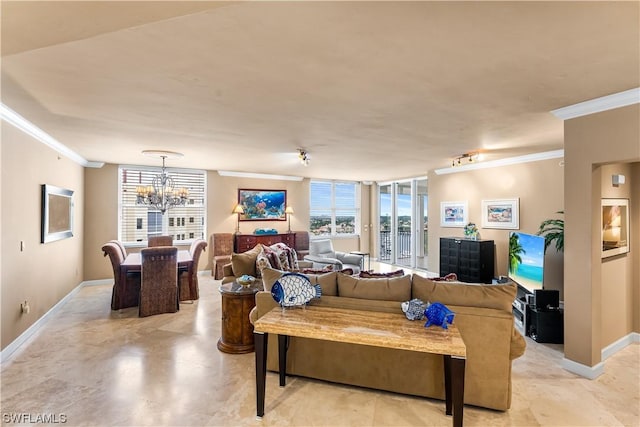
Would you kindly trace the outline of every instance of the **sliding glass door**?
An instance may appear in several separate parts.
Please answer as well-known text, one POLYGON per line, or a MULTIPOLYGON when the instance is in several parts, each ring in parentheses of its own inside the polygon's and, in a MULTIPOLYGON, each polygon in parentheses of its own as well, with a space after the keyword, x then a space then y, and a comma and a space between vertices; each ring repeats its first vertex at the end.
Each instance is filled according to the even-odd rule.
POLYGON ((380 233, 379 240, 380 244, 379 261, 411 268, 426 268, 427 262, 426 230, 427 226, 427 190, 426 179, 415 179, 382 184, 379 187, 379 227, 380 233))

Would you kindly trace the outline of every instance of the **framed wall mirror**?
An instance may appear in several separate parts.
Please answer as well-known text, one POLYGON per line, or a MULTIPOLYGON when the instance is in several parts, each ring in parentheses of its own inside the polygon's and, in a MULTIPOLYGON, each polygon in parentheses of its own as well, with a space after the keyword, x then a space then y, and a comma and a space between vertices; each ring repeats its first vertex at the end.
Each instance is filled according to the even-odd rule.
POLYGON ((74 191, 45 184, 42 187, 41 243, 46 243, 71 237, 73 236, 73 192, 74 191))

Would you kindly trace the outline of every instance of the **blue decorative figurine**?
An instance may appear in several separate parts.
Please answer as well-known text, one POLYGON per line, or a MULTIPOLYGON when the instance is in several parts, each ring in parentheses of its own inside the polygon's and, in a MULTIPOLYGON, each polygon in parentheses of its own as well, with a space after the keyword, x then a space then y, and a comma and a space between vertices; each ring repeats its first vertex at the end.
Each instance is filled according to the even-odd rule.
POLYGON ((273 299, 283 307, 303 306, 312 299, 321 297, 321 289, 320 285, 312 285, 309 279, 304 275, 297 273, 284 273, 281 278, 276 281, 272 287, 271 292, 273 299))
POLYGON ((434 302, 428 306, 424 313, 428 321, 425 323, 425 327, 429 327, 431 325, 438 325, 443 327, 441 328, 447 329, 447 323, 452 324, 454 317, 454 313, 444 305, 438 302, 434 302))

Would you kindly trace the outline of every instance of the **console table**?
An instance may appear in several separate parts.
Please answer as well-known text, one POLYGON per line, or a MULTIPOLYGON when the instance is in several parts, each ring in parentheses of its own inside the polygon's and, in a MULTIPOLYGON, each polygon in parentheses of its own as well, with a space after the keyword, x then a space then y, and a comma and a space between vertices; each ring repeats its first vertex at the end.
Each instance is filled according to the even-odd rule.
POLYGON ((267 350, 268 334, 278 334, 279 372, 280 387, 284 387, 286 380, 286 358, 287 342, 290 336, 357 344, 444 355, 444 374, 446 405, 446 415, 453 415, 453 427, 461 427, 463 422, 463 406, 466 347, 455 324, 450 325, 446 330, 438 326, 424 327, 424 321, 411 322, 402 314, 308 306, 304 309, 300 308, 282 309, 277 307, 255 321, 254 330, 256 373, 257 416, 261 418, 264 414, 267 350))
POLYGON ((235 234, 234 239, 234 250, 237 254, 253 249, 258 243, 268 246, 278 243, 283 243, 289 247, 295 249, 295 233, 274 234, 263 234, 259 235, 255 234, 235 234))

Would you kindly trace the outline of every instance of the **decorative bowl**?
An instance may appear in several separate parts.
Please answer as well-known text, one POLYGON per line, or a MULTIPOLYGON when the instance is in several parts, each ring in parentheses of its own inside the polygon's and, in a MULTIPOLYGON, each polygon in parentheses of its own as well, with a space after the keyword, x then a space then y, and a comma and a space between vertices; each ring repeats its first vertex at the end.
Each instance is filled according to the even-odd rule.
POLYGON ((248 275, 244 275, 236 279, 237 283, 238 283, 242 286, 247 287, 251 285, 256 280, 255 277, 248 275))

